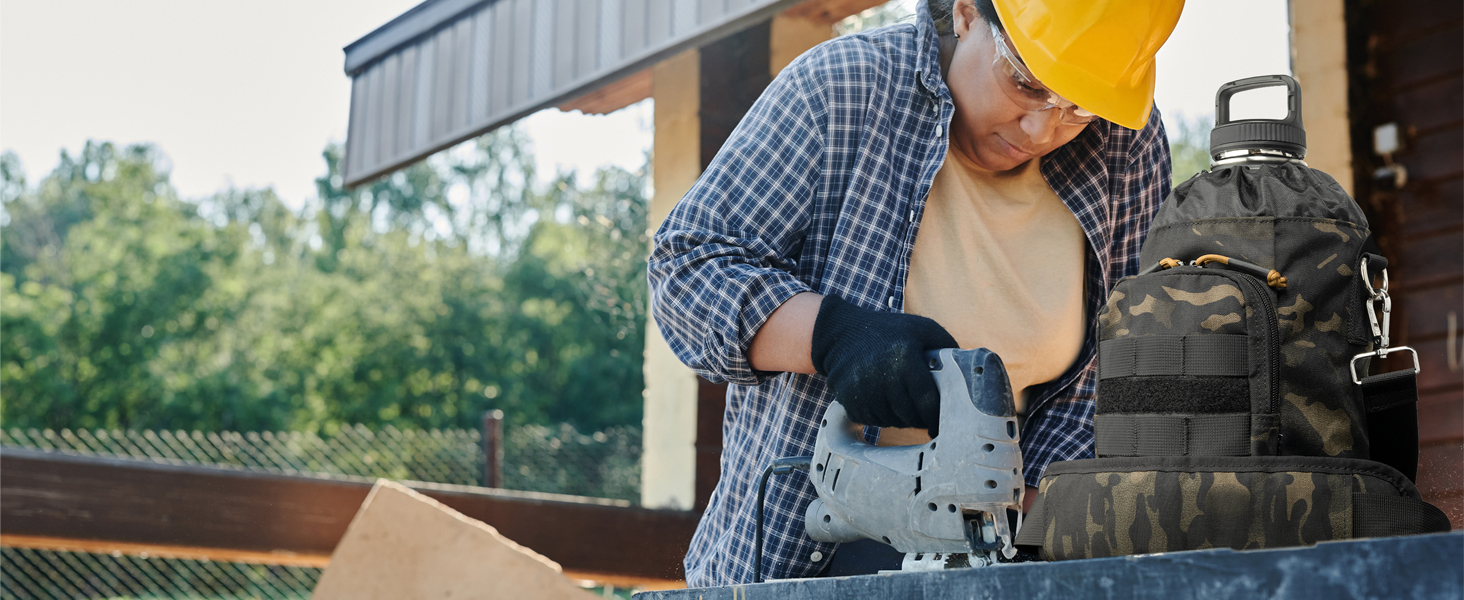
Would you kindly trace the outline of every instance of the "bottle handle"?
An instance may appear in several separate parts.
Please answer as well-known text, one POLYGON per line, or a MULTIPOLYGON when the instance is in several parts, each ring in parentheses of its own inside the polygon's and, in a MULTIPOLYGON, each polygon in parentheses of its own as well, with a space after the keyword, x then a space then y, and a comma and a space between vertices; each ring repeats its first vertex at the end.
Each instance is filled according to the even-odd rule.
POLYGON ((1282 119, 1250 119, 1246 121, 1266 121, 1286 123, 1303 129, 1300 85, 1295 79, 1287 75, 1278 74, 1253 77, 1230 82, 1222 85, 1216 93, 1216 126, 1232 123, 1230 116, 1231 97, 1239 92, 1268 87, 1285 87, 1287 91, 1287 116, 1282 119))

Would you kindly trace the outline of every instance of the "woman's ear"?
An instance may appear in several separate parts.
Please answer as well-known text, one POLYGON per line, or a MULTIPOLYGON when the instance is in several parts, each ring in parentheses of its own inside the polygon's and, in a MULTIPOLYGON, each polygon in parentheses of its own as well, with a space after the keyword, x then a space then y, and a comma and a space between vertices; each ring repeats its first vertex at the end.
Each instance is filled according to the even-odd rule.
POLYGON ((980 18, 976 10, 974 3, 969 0, 956 0, 953 5, 952 10, 952 28, 957 37, 963 37, 968 35, 972 28, 980 24, 980 18))

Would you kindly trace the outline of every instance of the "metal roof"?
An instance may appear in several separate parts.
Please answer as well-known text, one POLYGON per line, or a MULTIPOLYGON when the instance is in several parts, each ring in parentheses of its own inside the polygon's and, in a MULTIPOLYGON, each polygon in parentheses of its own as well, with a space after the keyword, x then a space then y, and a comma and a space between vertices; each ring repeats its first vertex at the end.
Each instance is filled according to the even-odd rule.
POLYGON ((708 43, 769 17, 799 0, 428 0, 346 47, 345 71, 352 79, 350 119, 343 170, 347 186, 361 183, 548 106, 557 105, 640 70, 673 53, 708 43))

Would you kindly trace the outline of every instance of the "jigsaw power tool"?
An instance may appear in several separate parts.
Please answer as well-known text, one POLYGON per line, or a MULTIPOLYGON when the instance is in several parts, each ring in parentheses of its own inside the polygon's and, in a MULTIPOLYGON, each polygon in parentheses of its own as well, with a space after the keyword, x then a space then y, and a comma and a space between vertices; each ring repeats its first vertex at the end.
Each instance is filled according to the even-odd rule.
POLYGON ((858 426, 850 421, 842 404, 831 402, 822 420, 809 473, 818 495, 805 512, 806 529, 811 539, 827 542, 848 542, 866 538, 878 540, 906 554, 903 571, 986 565, 1012 559, 1015 554, 1013 520, 1019 529, 1024 486, 1015 405, 1007 373, 999 357, 988 350, 946 349, 926 354, 941 397, 938 438, 918 446, 877 447, 864 443, 858 426))

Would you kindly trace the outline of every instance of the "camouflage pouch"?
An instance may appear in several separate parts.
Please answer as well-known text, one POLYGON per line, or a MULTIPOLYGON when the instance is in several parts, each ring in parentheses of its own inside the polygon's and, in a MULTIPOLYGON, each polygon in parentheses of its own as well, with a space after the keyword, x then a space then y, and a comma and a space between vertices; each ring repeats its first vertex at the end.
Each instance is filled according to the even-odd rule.
POLYGON ((1097 456, 1241 456, 1277 454, 1280 371, 1279 328, 1273 296, 1256 277, 1226 270, 1177 265, 1168 269, 1125 279, 1116 286, 1100 314, 1099 377, 1094 431, 1097 456))
POLYGON ((1039 547, 1045 560, 1064 560, 1210 548, 1253 549, 1308 545, 1327 540, 1447 531, 1450 523, 1440 510, 1420 500, 1417 488, 1398 471, 1374 461, 1339 458, 1288 456, 1280 457, 1160 457, 1091 459, 1052 463, 1042 481, 1038 496, 1015 543, 1039 547))
POLYGON ((1372 344, 1362 265, 1386 266, 1384 258, 1365 252, 1370 233, 1360 208, 1329 176, 1297 162, 1217 167, 1180 185, 1159 208, 1139 260, 1149 268, 1116 284, 1099 315, 1098 377, 1094 427, 1096 459, 1050 463, 1017 544, 1039 546, 1044 557, 1057 560, 1219 547, 1241 549, 1304 545, 1326 540, 1444 531, 1450 526, 1440 510, 1420 500, 1411 479, 1416 469, 1417 433, 1412 372, 1369 377, 1378 390, 1399 380, 1396 390, 1365 394, 1349 373, 1349 362, 1372 344))

